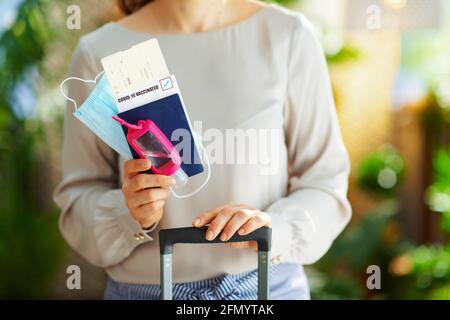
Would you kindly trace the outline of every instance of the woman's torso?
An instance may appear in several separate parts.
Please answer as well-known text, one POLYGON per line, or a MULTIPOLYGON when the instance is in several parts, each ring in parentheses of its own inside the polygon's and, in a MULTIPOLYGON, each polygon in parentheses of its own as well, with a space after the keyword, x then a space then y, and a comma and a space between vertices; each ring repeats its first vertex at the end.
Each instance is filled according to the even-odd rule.
MULTIPOLYGON (((154 241, 140 245, 122 262, 107 269, 108 274, 116 281, 131 283, 159 283, 159 255, 157 229, 190 226, 194 217, 200 213, 223 204, 231 202, 244 203, 261 210, 286 194, 288 179, 287 153, 284 138, 284 109, 286 97, 287 69, 292 32, 299 21, 299 17, 271 4, 241 23, 214 31, 195 34, 165 35, 159 36, 127 30, 115 23, 109 23, 84 38, 97 72, 101 71, 100 58, 151 38, 157 38, 170 72, 176 76, 193 129, 203 137, 204 145, 210 149, 214 143, 215 154, 209 154, 212 162, 210 181, 202 191, 189 199, 169 199, 163 219, 153 233, 154 241), (247 139, 247 143, 237 143, 239 139, 247 139), (256 159, 248 157, 255 154, 255 149, 258 155, 256 159)), ((256 269, 257 256, 253 250, 229 248, 219 244, 205 246, 185 245, 174 247, 174 282, 186 282, 215 277, 227 273, 234 274, 256 269)), ((203 181, 204 174, 191 178, 188 188, 178 191, 187 193, 203 181)), ((120 158, 118 167, 122 169, 124 160, 120 158)))

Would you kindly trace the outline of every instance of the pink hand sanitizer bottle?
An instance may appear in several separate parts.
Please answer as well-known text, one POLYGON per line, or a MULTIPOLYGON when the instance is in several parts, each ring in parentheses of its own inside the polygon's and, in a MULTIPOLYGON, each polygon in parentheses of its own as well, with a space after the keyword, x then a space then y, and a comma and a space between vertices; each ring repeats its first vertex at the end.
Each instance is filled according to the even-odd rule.
POLYGON ((188 177, 185 172, 181 169, 181 159, 177 150, 152 120, 141 120, 135 125, 131 124, 116 116, 111 117, 128 128, 127 137, 126 137, 129 144, 138 155, 140 158, 150 160, 151 164, 150 170, 154 173, 169 176, 173 175, 175 177, 178 186, 186 184, 188 177))

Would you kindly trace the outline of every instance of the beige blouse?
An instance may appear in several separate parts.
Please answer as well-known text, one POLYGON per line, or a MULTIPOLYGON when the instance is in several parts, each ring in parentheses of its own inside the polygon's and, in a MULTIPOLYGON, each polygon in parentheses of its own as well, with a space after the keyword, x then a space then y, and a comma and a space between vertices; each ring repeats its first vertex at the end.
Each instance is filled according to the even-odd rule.
MULTIPOLYGON (((285 10, 275 5, 269 5, 243 22, 214 31, 190 34, 154 35, 127 30, 115 23, 109 23, 95 31, 82 37, 73 57, 71 75, 92 80, 101 70, 100 58, 154 37, 158 40, 171 73, 176 75, 191 122, 201 123, 203 132, 219 132, 225 134, 227 129, 258 129, 282 132, 270 141, 271 146, 264 162, 252 163, 212 163, 210 181, 202 191, 187 199, 169 198, 164 216, 151 235, 145 234, 127 210, 121 190, 123 160, 73 116, 73 106, 68 104, 66 116, 63 157, 63 179, 55 191, 55 201, 61 207, 60 229, 69 245, 93 264, 104 268, 113 280, 129 283, 159 283, 158 229, 190 226, 194 217, 202 212, 229 202, 243 203, 267 212, 273 219, 272 255, 278 261, 310 264, 322 257, 350 219, 351 209, 346 196, 348 183, 349 161, 339 130, 324 54, 310 24, 302 15, 285 10)), ((256 268, 257 257, 253 250, 232 248, 219 244, 206 245, 177 245, 174 250, 174 282, 184 282, 210 278, 226 273, 240 273, 256 268)), ((92 89, 89 85, 73 81, 69 87, 69 95, 81 105, 92 89)), ((203 173, 191 180, 185 192, 195 189, 204 177, 203 173)), ((208 148, 208 137, 203 136, 204 144, 208 148)), ((228 154, 232 151, 225 148, 223 153, 228 154)))

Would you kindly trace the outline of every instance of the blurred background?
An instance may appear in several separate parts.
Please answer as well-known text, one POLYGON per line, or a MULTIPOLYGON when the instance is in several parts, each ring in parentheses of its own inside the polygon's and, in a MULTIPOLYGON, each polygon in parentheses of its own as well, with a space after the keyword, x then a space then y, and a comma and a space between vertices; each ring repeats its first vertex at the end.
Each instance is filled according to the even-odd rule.
MULTIPOLYGON (((316 26, 326 53, 333 85, 337 110, 345 142, 351 156, 352 166, 349 196, 354 210, 352 222, 323 259, 307 268, 313 299, 450 299, 450 40, 450 0, 291 0, 276 2, 305 14, 316 26), (381 270, 381 290, 369 290, 366 285, 368 265, 378 265, 381 270)), ((120 19, 120 13, 114 1, 71 0, 0 0, 0 298, 59 298, 64 299, 101 298, 106 276, 102 270, 92 267, 67 247, 57 228, 58 211, 52 201, 52 190, 60 178, 60 155, 62 139, 62 121, 65 104, 57 86, 67 76, 71 55, 79 37, 109 21, 120 19), (82 271, 81 290, 68 290, 66 284, 68 265, 78 264, 82 271), (78 5, 81 10, 81 29, 68 29, 66 22, 71 13, 69 5, 78 5)))

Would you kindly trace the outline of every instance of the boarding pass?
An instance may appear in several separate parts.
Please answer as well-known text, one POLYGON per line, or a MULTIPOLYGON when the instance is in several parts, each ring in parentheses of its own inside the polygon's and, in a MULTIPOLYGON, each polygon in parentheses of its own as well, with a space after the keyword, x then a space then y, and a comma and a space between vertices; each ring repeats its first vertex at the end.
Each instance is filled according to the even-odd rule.
POLYGON ((141 87, 143 83, 148 83, 165 77, 169 77, 170 74, 157 40, 152 39, 133 46, 127 50, 117 52, 101 59, 102 65, 113 92, 116 97, 122 96, 137 87, 141 87))

